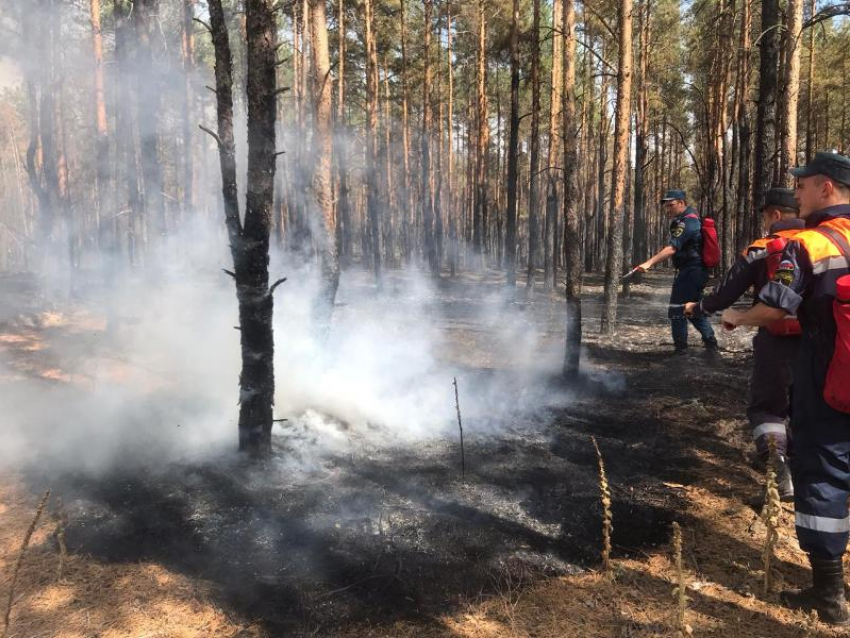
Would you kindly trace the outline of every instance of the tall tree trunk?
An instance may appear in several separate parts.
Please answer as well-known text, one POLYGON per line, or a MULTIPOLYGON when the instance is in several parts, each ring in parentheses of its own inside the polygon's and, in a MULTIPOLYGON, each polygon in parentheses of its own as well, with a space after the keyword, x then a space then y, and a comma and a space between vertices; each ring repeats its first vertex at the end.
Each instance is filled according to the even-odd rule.
MULTIPOLYGON (((95 130, 96 177, 94 187, 94 208, 97 232, 96 237, 98 246, 103 249, 107 241, 108 224, 103 222, 104 211, 110 209, 104 205, 108 187, 107 182, 109 174, 109 144, 104 85, 103 53, 100 0, 90 0, 90 10, 92 33, 92 43, 94 66, 95 130)), ((114 247, 114 235, 111 242, 114 247)))
POLYGON ((193 82, 195 49, 194 38, 194 18, 195 0, 183 0, 182 55, 183 62, 185 105, 182 124, 183 128, 182 164, 183 174, 183 195, 182 206, 183 212, 195 210, 196 204, 196 173, 194 157, 193 132, 193 120, 195 116, 193 82))
POLYGON ((797 165, 797 123, 800 77, 800 67, 803 8, 803 0, 788 0, 786 41, 785 60, 786 58, 784 89, 782 103, 782 142, 780 162, 780 177, 782 182, 789 186, 793 185, 793 177, 787 172, 790 167, 797 165))
POLYGON ((643 0, 639 10, 639 44, 638 48, 639 58, 636 84, 638 92, 637 101, 636 144, 634 184, 634 218, 635 222, 634 245, 634 261, 641 262, 645 260, 647 255, 647 237, 645 179, 645 166, 647 161, 649 136, 648 67, 650 32, 651 0, 643 0))
POLYGON ((771 183, 775 161, 774 152, 776 141, 776 111, 779 52, 778 46, 780 21, 778 0, 761 0, 762 15, 761 20, 759 79, 759 94, 757 112, 753 183, 754 190, 752 199, 753 209, 748 237, 755 237, 760 234, 761 222, 759 211, 763 203, 765 193, 771 183))
POLYGON ((564 234, 566 282, 566 344, 563 372, 566 377, 575 377, 579 371, 582 334, 582 309, 581 304, 582 282, 582 271, 580 225, 578 201, 578 133, 576 125, 575 72, 576 63, 575 0, 563 0, 563 12, 562 31, 564 35, 563 60, 563 124, 564 156, 564 234))
POLYGON ((432 80, 431 63, 431 40, 433 0, 424 0, 424 79, 423 86, 422 127, 420 135, 420 149, 421 165, 420 169, 421 185, 420 189, 422 212, 424 251, 432 274, 436 276, 439 272, 434 237, 434 207, 433 194, 431 188, 431 174, 430 137, 432 125, 431 104, 431 84, 432 80))
POLYGON ((410 164, 410 140, 409 107, 410 101, 408 79, 407 30, 405 7, 405 0, 400 0, 401 40, 401 66, 402 108, 402 141, 405 199, 406 205, 403 210, 402 231, 402 254, 407 261, 411 258, 413 251, 413 236, 414 232, 412 219, 414 206, 413 188, 410 164))
MULTIPOLYGON (((805 156, 807 164, 814 155, 815 151, 813 133, 814 135, 813 122, 814 118, 813 109, 814 82, 815 74, 815 28, 813 25, 809 30, 808 49, 809 47, 808 73, 806 93, 806 139, 805 156)), ((813 17, 816 11, 817 0, 810 0, 810 13, 813 17)), ((844 136, 842 132, 841 147, 843 150, 844 136)), ((844 58, 842 58, 842 65, 844 62, 844 58)))
POLYGON ((323 284, 317 315, 320 330, 328 330, 340 276, 336 236, 336 228, 331 177, 333 144, 332 115, 332 87, 326 13, 324 0, 310 0, 311 56, 312 87, 314 114, 312 187, 322 226, 322 234, 318 238, 323 284))
POLYGON ((118 153, 121 157, 124 168, 124 180, 127 190, 127 200, 129 211, 127 226, 127 243, 128 259, 131 267, 139 266, 142 250, 139 248, 145 244, 144 219, 144 210, 142 205, 137 166, 137 128, 135 103, 131 81, 134 58, 130 53, 129 20, 129 6, 124 0, 113 0, 113 14, 115 18, 115 58, 118 69, 117 78, 117 94, 116 129, 126 133, 118 138, 118 153))
POLYGON ((364 0, 365 41, 367 58, 366 73, 367 103, 366 166, 367 194, 367 214, 375 279, 380 287, 382 279, 382 265, 380 225, 380 207, 377 181, 378 165, 377 159, 378 145, 378 106, 377 57, 374 30, 373 0, 364 0))
POLYGON ((446 58, 447 64, 448 93, 447 98, 447 129, 448 135, 447 158, 447 201, 446 206, 449 229, 449 243, 448 256, 450 276, 456 276, 458 267, 460 234, 458 230, 459 226, 458 210, 455 205, 454 172, 454 151, 453 146, 454 124, 454 103, 453 42, 452 27, 451 0, 446 0, 447 46, 446 58))
MULTIPOLYGON (((563 56, 562 50, 563 36, 559 28, 552 34, 552 59, 550 105, 548 138, 546 218, 544 236, 544 279, 547 288, 555 288, 557 284, 557 261, 554 248, 556 228, 556 217, 558 213, 558 176, 555 168, 559 157, 558 135, 560 110, 562 108, 563 56)), ((562 0, 553 0, 553 25, 561 25, 563 18, 562 0)))
POLYGON ((506 283, 510 287, 516 287, 516 277, 517 239, 516 235, 517 215, 518 157, 519 127, 519 0, 513 0, 512 23, 510 41, 511 75, 511 98, 510 128, 508 148, 507 185, 507 200, 505 246, 506 283))
POLYGON ((485 0, 478 0, 477 9, 477 72, 476 76, 477 92, 477 115, 475 198, 473 236, 473 246, 478 262, 478 267, 482 268, 484 264, 484 257, 487 246, 486 236, 487 228, 487 155, 489 132, 487 115, 486 74, 486 33, 485 0))
POLYGON ((539 130, 540 86, 539 59, 540 55, 540 0, 533 0, 533 9, 531 65, 532 102, 530 141, 529 172, 528 221, 528 261, 526 287, 529 293, 533 292, 537 262, 537 252, 539 240, 538 217, 539 130))
POLYGON ((338 178, 338 193, 336 231, 336 239, 338 258, 344 260, 347 264, 351 251, 351 210, 349 188, 347 146, 348 130, 345 117, 345 65, 346 49, 344 0, 338 0, 338 51, 339 55, 336 126, 337 126, 335 156, 338 178))
POLYGON ((246 207, 244 224, 240 222, 236 175, 235 146, 233 134, 232 57, 221 0, 210 0, 209 4, 215 59, 219 157, 221 166, 225 219, 230 241, 239 308, 242 360, 240 386, 239 448, 258 458, 270 454, 275 380, 273 364, 274 347, 272 317, 274 289, 281 281, 269 286, 269 243, 275 174, 276 66, 276 27, 271 0, 246 0, 248 133, 248 162, 246 207))
MULTIPOLYGON (((161 77, 153 53, 152 35, 155 31, 154 23, 158 12, 158 0, 135 0, 132 13, 134 21, 137 49, 136 61, 138 65, 136 74, 137 96, 139 102, 138 121, 140 132, 141 162, 144 187, 144 201, 147 221, 160 244, 164 241, 169 229, 163 189, 162 166, 158 150, 159 138, 159 118, 161 110, 161 77)), ((153 263, 161 263, 162 256, 153 263)))
POLYGON ((631 98, 632 64, 632 0, 621 0, 619 15, 619 56, 614 145, 614 164, 613 168, 614 182, 608 239, 608 251, 606 263, 605 290, 605 302, 602 318, 602 330, 604 334, 613 335, 616 323, 617 303, 617 294, 622 267, 623 224, 626 164, 628 147, 631 98))

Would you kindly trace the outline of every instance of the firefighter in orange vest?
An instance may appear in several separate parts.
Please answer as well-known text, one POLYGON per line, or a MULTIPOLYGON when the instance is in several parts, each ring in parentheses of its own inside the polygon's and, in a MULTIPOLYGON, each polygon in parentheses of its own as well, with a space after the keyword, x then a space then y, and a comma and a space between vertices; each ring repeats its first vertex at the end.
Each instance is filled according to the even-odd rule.
POLYGON ((785 246, 775 277, 760 291, 759 302, 744 313, 728 309, 720 317, 725 326, 765 326, 788 315, 798 315, 802 329, 801 343, 795 364, 791 427, 793 446, 791 467, 795 490, 795 513, 796 531, 801 548, 808 554, 813 576, 813 586, 805 590, 783 592, 780 599, 789 607, 806 611, 816 610, 823 622, 841 626, 850 625, 850 610, 845 597, 842 558, 846 551, 850 529, 848 498, 850 494, 850 414, 835 409, 828 404, 824 394, 838 334, 834 313, 836 281, 850 272, 850 158, 836 153, 817 153, 809 164, 790 171, 798 179, 795 193, 806 228, 785 246))
MULTIPOLYGON (((799 342, 800 326, 795 318, 784 318, 772 326, 760 328, 753 340, 753 365, 747 414, 760 464, 766 465, 769 455, 769 438, 773 437, 776 447, 775 466, 780 497, 783 501, 794 501, 793 483, 787 461, 788 453, 788 440, 786 422, 789 416, 790 392, 792 384, 792 368, 799 342)), ((799 209, 792 188, 770 188, 766 194, 764 204, 761 210, 764 228, 769 228, 768 235, 755 241, 739 256, 719 287, 700 301, 687 303, 683 312, 689 317, 697 317, 716 313, 732 306, 748 289, 753 288, 757 294, 768 282, 786 242, 804 227, 804 221, 798 218, 799 209)))

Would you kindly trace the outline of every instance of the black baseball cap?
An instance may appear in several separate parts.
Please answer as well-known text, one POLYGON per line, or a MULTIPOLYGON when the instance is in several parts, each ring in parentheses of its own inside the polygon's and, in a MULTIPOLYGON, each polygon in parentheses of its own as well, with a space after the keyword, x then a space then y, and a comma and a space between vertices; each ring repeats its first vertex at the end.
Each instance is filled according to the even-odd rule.
POLYGON ((764 203, 761 209, 762 210, 772 206, 790 210, 799 211, 799 206, 794 196, 794 190, 789 188, 773 187, 766 191, 764 203))
POLYGON ((834 152, 818 152, 807 165, 790 169, 790 174, 798 178, 809 177, 815 175, 823 175, 837 182, 850 186, 850 158, 841 154, 834 152))

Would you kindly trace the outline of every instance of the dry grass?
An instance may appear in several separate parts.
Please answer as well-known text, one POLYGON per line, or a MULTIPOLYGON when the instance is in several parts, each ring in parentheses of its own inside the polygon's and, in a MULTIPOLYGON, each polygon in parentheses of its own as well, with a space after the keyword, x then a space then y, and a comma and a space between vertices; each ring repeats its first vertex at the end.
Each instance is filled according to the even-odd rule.
MULTIPOLYGON (((29 550, 21 564, 7 638, 90 638, 95 635, 101 638, 179 638, 246 637, 262 635, 257 628, 235 622, 211 602, 213 591, 209 584, 174 573, 156 564, 103 564, 89 557, 68 554, 62 580, 57 583, 56 572, 58 559, 53 523, 47 520, 34 526, 29 550)), ((11 570, 36 505, 30 496, 13 487, 17 482, 14 477, 6 476, 0 480, 0 575, 0 600, 6 600, 10 593, 11 570)))

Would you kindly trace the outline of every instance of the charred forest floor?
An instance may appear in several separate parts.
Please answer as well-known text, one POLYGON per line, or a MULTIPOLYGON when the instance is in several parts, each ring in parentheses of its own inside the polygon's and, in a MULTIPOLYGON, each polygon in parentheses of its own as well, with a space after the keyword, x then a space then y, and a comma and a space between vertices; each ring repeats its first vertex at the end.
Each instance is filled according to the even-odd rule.
MULTIPOLYGON (((712 358, 691 330, 692 352, 674 358, 666 314, 669 274, 647 276, 620 304, 617 335, 600 337, 601 282, 588 275, 584 297, 585 373, 582 380, 566 387, 554 376, 532 378, 560 399, 496 429, 465 421, 466 475, 461 475, 457 438, 438 437, 411 445, 362 446, 352 453, 327 455, 314 467, 298 470, 274 460, 257 467, 234 458, 170 465, 145 473, 116 470, 100 477, 33 466, 5 473, 0 481, 0 602, 8 598, 13 564, 41 493, 51 487, 52 503, 36 529, 15 591, 8 637, 65 636, 223 636, 448 637, 677 636, 670 534, 674 520, 683 527, 688 603, 687 621, 695 635, 774 636, 834 635, 814 620, 778 607, 777 589, 806 583, 803 557, 795 542, 791 507, 783 507, 774 588, 764 595, 761 551, 766 531, 759 517, 763 478, 750 467, 744 417, 750 361, 749 333, 720 334, 721 354, 712 358), (614 583, 598 574, 602 527, 597 465, 591 434, 599 441, 612 491, 614 583), (69 549, 60 580, 58 529, 69 549)), ((65 339, 87 349, 80 324, 93 320, 79 308, 23 309, 7 301, 0 327, 0 356, 6 367, 1 384, 27 377, 45 383, 76 383, 72 363, 51 357, 51 344, 65 339)), ((501 278, 496 274, 441 281, 432 313, 445 336, 445 356, 473 379, 504 375, 518 396, 531 390, 488 350, 489 333, 473 323, 473 309, 498 297, 501 278)), ((520 288, 510 310, 526 313, 544 351, 562 352, 563 312, 559 295, 539 289, 530 297, 520 288)), ((280 435, 278 456, 287 455, 286 437, 280 435)))

